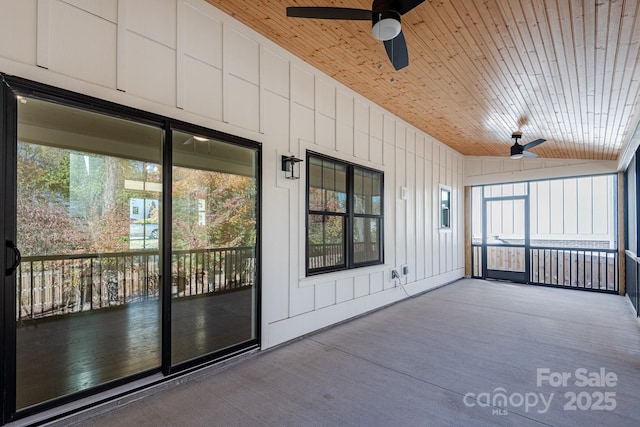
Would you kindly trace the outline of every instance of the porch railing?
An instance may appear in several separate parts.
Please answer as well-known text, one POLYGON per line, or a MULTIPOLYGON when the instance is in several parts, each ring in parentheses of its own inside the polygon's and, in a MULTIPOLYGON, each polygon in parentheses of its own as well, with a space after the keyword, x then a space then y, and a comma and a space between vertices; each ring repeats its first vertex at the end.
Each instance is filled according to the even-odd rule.
POLYGON ((640 317, 640 258, 636 257, 635 253, 628 251, 625 254, 626 260, 625 265, 626 271, 625 275, 626 281, 626 293, 632 304, 636 314, 636 316, 640 317))
MULTIPOLYGON (((18 320, 32 319, 56 315, 87 311, 126 304, 147 299, 158 299, 160 290, 161 272, 158 251, 134 251, 121 253, 62 255, 23 257, 16 273, 17 311, 16 315, 18 320)), ((255 256, 253 247, 240 247, 177 251, 172 252, 172 272, 171 285, 173 298, 227 291, 254 285, 255 280, 255 256)))
MULTIPOLYGON (((529 269, 530 273, 529 282, 535 284, 617 293, 619 288, 618 254, 616 249, 588 248, 573 248, 537 246, 530 246, 529 269)), ((477 277, 482 277, 483 254, 482 245, 472 244, 472 276, 477 277)), ((500 264, 500 259, 486 260, 490 265, 494 265, 498 269, 508 270, 508 266, 500 264)), ((524 260, 520 260, 520 264, 524 265, 524 260)), ((519 255, 523 256, 524 252, 519 255)))
POLYGON ((531 247, 531 254, 530 258, 531 266, 531 282, 539 284, 608 292, 618 292, 619 273, 618 264, 618 254, 616 249, 561 248, 553 247, 531 247))
POLYGON ((344 249, 344 245, 340 243, 336 244, 310 244, 309 247, 308 269, 315 269, 340 265, 345 264, 344 249))

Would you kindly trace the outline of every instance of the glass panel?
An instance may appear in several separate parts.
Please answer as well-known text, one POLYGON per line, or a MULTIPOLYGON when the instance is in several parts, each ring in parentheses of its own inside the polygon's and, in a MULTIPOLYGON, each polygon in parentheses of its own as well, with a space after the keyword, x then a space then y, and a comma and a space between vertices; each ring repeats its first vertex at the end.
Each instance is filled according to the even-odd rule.
POLYGON ((498 197, 502 196, 502 186, 500 185, 490 185, 488 186, 484 186, 484 197, 487 198, 494 197, 498 197))
POLYGON ((172 364, 188 361, 256 338, 256 270, 257 154, 255 150, 180 132, 174 131, 173 135, 172 204, 172 323, 172 364))
POLYGON ((309 198, 310 210, 315 211, 320 211, 345 213, 347 209, 347 197, 346 193, 347 183, 347 167, 332 161, 310 157, 309 176, 309 198))
POLYGON ((450 190, 446 189, 441 189, 441 228, 450 228, 450 190))
POLYGON ((527 195, 527 183, 514 183, 513 186, 513 194, 516 195, 527 195))
POLYGON ((516 196, 527 195, 527 183, 524 183, 514 183, 491 185, 484 186, 484 197, 487 198, 495 197, 512 196, 516 196))
MULTIPOLYGON (((592 177, 586 177, 577 179, 577 204, 578 218, 577 233, 583 235, 588 235, 593 233, 593 192, 591 191, 593 179, 592 177)), ((628 206, 632 209, 635 209, 635 205, 631 202, 628 206)), ((635 233, 629 233, 630 237, 634 238, 635 233)), ((630 221, 628 225, 633 225, 634 221, 630 221)), ((632 193, 635 198, 635 188, 632 193)), ((629 217, 636 218, 633 214, 629 217)), ((635 186, 635 181, 631 184, 635 186)))
POLYGON ((309 173, 308 177, 309 181, 309 210, 316 211, 324 211, 324 195, 322 187, 322 160, 311 157, 309 159, 309 173))
POLYGON ((337 164, 332 162, 324 161, 323 185, 325 190, 326 198, 325 203, 325 210, 329 212, 338 212, 342 213, 346 212, 346 166, 337 164))
POLYGON ((158 246, 162 193, 160 159, 162 136, 161 129, 40 100, 25 98, 18 105, 17 186, 17 243, 24 257, 16 274, 17 344, 16 388, 17 410, 161 366, 160 335, 159 274, 161 270, 158 246))
POLYGON ((563 205, 564 215, 564 233, 565 235, 569 234, 574 235, 578 234, 578 180, 574 179, 564 179, 564 201, 563 205))
POLYGON ((537 183, 531 183, 530 187, 529 204, 529 228, 531 236, 538 234, 538 226, 539 222, 538 217, 538 188, 537 183))
POLYGON ((616 189, 615 182, 615 174, 589 177, 531 182, 531 246, 548 247, 615 248, 617 237, 616 229, 615 202, 616 189))
POLYGON ((381 215, 381 196, 382 192, 381 187, 381 178, 380 174, 364 170, 358 168, 354 168, 354 214, 364 214, 381 215))
POLYGON ((521 199, 515 200, 509 200, 487 201, 487 243, 494 245, 524 245, 525 200, 521 199))
POLYGON ((600 176, 593 178, 593 213, 593 233, 605 237, 601 240, 607 240, 611 243, 609 247, 616 247, 612 244, 616 241, 616 234, 614 231, 615 215, 613 209, 613 194, 615 193, 614 176, 600 176))
MULTIPOLYGON (((532 191, 535 187, 536 197, 535 205, 537 209, 535 216, 537 220, 536 229, 537 227, 537 234, 532 232, 531 239, 536 241, 545 235, 550 235, 551 217, 552 212, 550 202, 550 190, 549 181, 543 181, 541 182, 533 182, 530 184, 532 191)), ((535 206, 533 202, 531 206, 535 206)))
POLYGON ((378 233, 380 221, 378 218, 354 218, 354 263, 361 263, 380 260, 380 248, 378 238, 378 233))
POLYGON ((564 232, 563 214, 564 206, 564 201, 563 180, 554 180, 549 182, 550 186, 550 194, 549 198, 550 202, 549 213, 551 219, 550 222, 550 234, 557 236, 556 239, 562 239, 562 235, 564 232))
MULTIPOLYGON (((502 231, 501 234, 513 235, 514 231, 514 205, 513 201, 509 200, 501 201, 502 215, 502 222, 501 227, 502 231)), ((520 218, 519 220, 521 223, 522 221, 520 218)), ((522 203, 518 203, 519 206, 522 203)))
POLYGON ((341 266, 345 265, 345 251, 344 242, 345 220, 343 216, 321 215, 309 215, 308 224, 309 222, 308 241, 309 248, 308 263, 308 269, 312 270, 329 267, 341 266))
POLYGON ((366 212, 367 199, 369 199, 369 186, 365 186, 366 177, 364 175, 364 171, 356 169, 354 169, 354 213, 359 214, 367 213, 366 212))

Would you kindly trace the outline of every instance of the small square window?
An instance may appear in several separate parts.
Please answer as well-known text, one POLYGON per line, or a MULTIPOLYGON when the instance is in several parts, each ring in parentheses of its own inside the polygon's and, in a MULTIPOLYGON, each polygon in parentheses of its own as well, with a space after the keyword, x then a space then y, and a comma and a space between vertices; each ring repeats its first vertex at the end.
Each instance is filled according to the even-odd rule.
POLYGON ((451 188, 447 186, 440 185, 440 228, 445 229, 451 229, 451 188))

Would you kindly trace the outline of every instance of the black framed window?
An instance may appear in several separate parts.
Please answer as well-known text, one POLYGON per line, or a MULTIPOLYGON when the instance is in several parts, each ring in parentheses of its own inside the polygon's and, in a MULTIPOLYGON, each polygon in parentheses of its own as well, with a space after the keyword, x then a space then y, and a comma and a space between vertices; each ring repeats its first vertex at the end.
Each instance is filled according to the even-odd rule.
POLYGON ((382 263, 383 259, 382 243, 383 229, 383 173, 378 171, 310 152, 307 155, 307 261, 306 266, 307 274, 314 274, 323 272, 341 270, 382 263))

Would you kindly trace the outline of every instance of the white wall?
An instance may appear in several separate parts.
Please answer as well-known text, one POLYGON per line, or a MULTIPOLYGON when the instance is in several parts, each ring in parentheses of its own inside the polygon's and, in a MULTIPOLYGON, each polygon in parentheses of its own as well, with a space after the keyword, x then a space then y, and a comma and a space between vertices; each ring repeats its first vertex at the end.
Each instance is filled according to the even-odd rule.
POLYGON ((602 174, 615 173, 619 164, 615 161, 610 161, 575 159, 561 159, 527 158, 516 160, 511 159, 507 156, 500 157, 465 156, 465 186, 489 184, 495 184, 531 180, 560 178, 602 174))
POLYGON ((0 0, 0 71, 245 137, 263 143, 263 202, 262 347, 268 347, 462 277, 464 264, 463 199, 464 157, 358 95, 201 0, 0 0), (304 274, 304 201, 305 177, 298 181, 285 180, 279 168, 281 154, 294 154, 304 159, 306 149, 385 171, 385 265, 309 277, 304 274), (452 231, 441 232, 438 228, 438 184, 452 187, 452 231), (390 268, 408 265, 409 275, 402 278, 405 290, 395 287, 390 277, 390 268), (405 186, 407 199, 400 197, 405 186))

